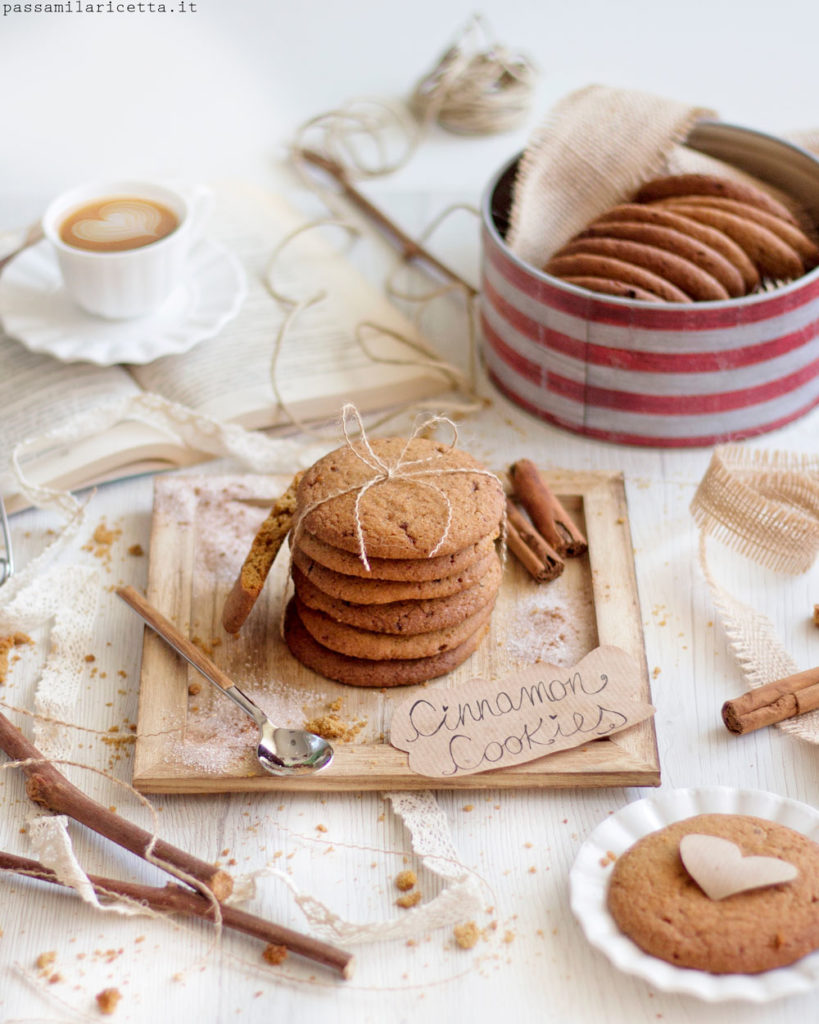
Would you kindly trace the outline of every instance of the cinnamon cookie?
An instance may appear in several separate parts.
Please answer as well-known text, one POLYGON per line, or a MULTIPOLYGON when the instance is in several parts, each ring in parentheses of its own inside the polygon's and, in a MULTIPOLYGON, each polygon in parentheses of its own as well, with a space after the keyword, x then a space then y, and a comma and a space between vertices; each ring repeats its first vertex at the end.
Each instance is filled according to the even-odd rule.
POLYGON ((496 598, 502 575, 500 562, 496 558, 487 573, 473 586, 451 596, 434 599, 402 601, 375 605, 362 605, 340 600, 327 595, 312 583, 297 567, 293 566, 293 579, 297 595, 305 605, 318 610, 336 621, 361 629, 381 633, 412 635, 442 629, 460 622, 496 598))
POLYGON ((342 447, 322 458, 305 473, 298 490, 299 515, 305 515, 300 525, 324 543, 357 554, 360 549, 355 517, 357 513, 368 557, 392 559, 426 558, 457 553, 493 533, 498 527, 506 503, 501 482, 468 454, 438 441, 395 437, 371 441, 372 450, 383 465, 390 467, 391 477, 386 479, 361 441, 342 447), (378 481, 362 492, 363 488, 372 480, 378 481))
POLYGON ((702 174, 682 174, 655 179, 644 184, 636 195, 636 202, 645 203, 673 197, 697 195, 715 196, 732 199, 754 206, 795 225, 797 221, 788 209, 782 204, 763 191, 747 183, 741 183, 717 176, 702 174))
POLYGON ((664 202, 672 209, 675 205, 684 204, 708 207, 714 209, 719 209, 757 223, 779 237, 798 253, 808 270, 819 262, 819 250, 813 242, 801 229, 782 219, 748 204, 734 200, 717 197, 690 196, 683 199, 671 199, 664 202))
POLYGON ((591 276, 564 276, 560 278, 565 282, 592 291, 613 296, 651 302, 658 302, 662 301, 657 295, 633 285, 622 282, 604 278, 591 276))
POLYGON ((621 239, 664 250, 687 260, 700 268, 721 284, 731 298, 745 294, 745 284, 737 268, 715 249, 683 232, 667 225, 637 221, 603 221, 593 224, 578 236, 578 238, 606 238, 621 239))
POLYGON ((805 269, 800 256, 789 244, 771 231, 754 221, 717 208, 675 201, 672 209, 680 215, 718 229, 735 241, 748 255, 763 276, 768 276, 774 279, 789 279, 801 276, 805 269))
POLYGON ((316 642, 300 621, 294 602, 290 601, 287 609, 284 629, 286 642, 293 656, 307 667, 328 678, 347 684, 364 687, 388 687, 419 683, 445 674, 464 662, 477 648, 488 630, 488 623, 481 626, 459 646, 432 657, 402 660, 369 660, 346 656, 323 647, 316 642))
MULTIPOLYGON (((597 220, 596 224, 609 223, 614 221, 639 222, 665 226, 687 235, 707 245, 718 252, 738 270, 743 280, 746 292, 750 292, 760 284, 759 275, 754 265, 742 248, 722 232, 711 227, 681 216, 673 212, 672 205, 679 200, 667 200, 661 205, 622 204, 609 210, 597 220)), ((704 203, 729 201, 704 197, 700 201, 704 203)))
POLYGON ((369 660, 405 660, 422 658, 440 654, 459 646, 490 619, 493 601, 458 623, 442 629, 411 635, 399 635, 367 631, 335 621, 323 613, 304 604, 297 595, 295 599, 297 612, 303 625, 318 643, 329 649, 348 656, 369 660))
POLYGON ((297 547, 315 562, 338 573, 370 579, 405 581, 433 580, 459 573, 491 552, 497 531, 462 550, 451 554, 422 559, 391 559, 368 557, 370 568, 369 573, 358 554, 338 548, 321 541, 306 530, 301 530, 297 542, 297 547))
POLYGON ((586 276, 607 278, 643 289, 665 301, 691 303, 691 298, 686 293, 658 275, 645 268, 611 256, 591 253, 577 253, 570 255, 561 255, 553 257, 543 268, 545 272, 559 278, 586 276))
POLYGON ((361 605, 374 604, 384 604, 400 601, 437 598, 459 593, 477 584, 497 560, 496 554, 492 551, 459 573, 436 580, 420 581, 397 581, 366 579, 337 573, 309 559, 303 552, 296 548, 293 552, 293 562, 315 586, 330 596, 361 605))
POLYGON ((646 952, 676 965, 715 973, 755 973, 792 963, 819 946, 819 846, 800 833, 763 819, 736 815, 710 814, 685 819, 644 837, 618 858, 613 868, 608 895, 608 907, 621 930, 646 952), (743 856, 775 857, 795 866, 799 873, 793 881, 740 892, 715 901, 708 897, 685 869, 679 854, 680 839, 691 833, 717 836, 736 844, 743 856))
POLYGON ((670 282, 691 298, 700 301, 724 300, 730 298, 727 290, 713 277, 688 259, 657 247, 627 240, 608 238, 579 238, 565 245, 557 255, 589 254, 614 258, 638 266, 670 282))

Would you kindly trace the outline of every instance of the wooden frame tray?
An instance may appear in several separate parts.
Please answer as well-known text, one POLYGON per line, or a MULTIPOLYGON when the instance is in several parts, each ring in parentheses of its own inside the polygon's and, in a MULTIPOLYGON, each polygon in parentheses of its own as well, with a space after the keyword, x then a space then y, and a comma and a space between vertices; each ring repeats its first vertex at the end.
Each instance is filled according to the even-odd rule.
MULTIPOLYGON (((180 476, 156 478, 147 598, 196 642, 281 725, 298 726, 334 706, 340 719, 355 725, 353 742, 334 741, 336 755, 330 767, 315 776, 287 779, 264 774, 252 757, 256 727, 150 630, 145 630, 133 784, 145 793, 202 793, 261 790, 457 789, 660 785, 660 768, 652 718, 617 735, 518 766, 447 780, 432 780, 409 771, 406 754, 387 742, 391 710, 421 688, 359 689, 326 680, 297 663, 278 634, 281 605, 287 582, 287 546, 282 550, 260 599, 238 636, 229 636, 221 627, 221 608, 252 538, 271 501, 289 482, 283 477, 180 476)), ((589 541, 589 555, 569 561, 561 578, 538 586, 510 555, 489 633, 476 653, 450 674, 425 686, 448 686, 478 676, 495 678, 537 660, 568 667, 597 645, 613 644, 626 650, 640 665, 640 680, 633 697, 650 702, 651 698, 623 479, 619 473, 548 471, 550 485, 584 528, 589 541)))

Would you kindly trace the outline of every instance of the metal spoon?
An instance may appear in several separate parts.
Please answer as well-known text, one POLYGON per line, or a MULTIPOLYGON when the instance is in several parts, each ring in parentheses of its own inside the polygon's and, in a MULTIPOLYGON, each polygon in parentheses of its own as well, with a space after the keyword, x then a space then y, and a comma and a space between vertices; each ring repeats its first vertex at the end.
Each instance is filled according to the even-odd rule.
POLYGON ((256 754, 258 762, 265 771, 278 776, 315 773, 329 765, 333 756, 333 748, 326 740, 305 730, 276 727, 252 699, 242 692, 198 647, 185 637, 140 594, 131 586, 118 587, 116 593, 155 631, 175 650, 223 693, 230 698, 256 723, 260 730, 256 754))

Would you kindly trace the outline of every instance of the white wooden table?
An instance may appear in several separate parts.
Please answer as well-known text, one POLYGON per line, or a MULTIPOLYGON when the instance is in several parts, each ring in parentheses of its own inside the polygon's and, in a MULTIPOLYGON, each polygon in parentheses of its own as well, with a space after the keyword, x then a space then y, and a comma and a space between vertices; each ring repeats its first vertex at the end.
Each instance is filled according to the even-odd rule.
MULTIPOLYGON (((724 1010, 653 992, 642 982, 623 976, 587 944, 568 908, 567 873, 579 846, 599 821, 645 791, 611 790, 438 795, 461 858, 486 884, 486 913, 475 923, 498 926, 471 951, 455 949, 448 929, 421 936, 416 946, 388 943, 360 946, 356 979, 342 984, 290 961, 287 981, 272 978, 252 941, 227 935, 216 949, 208 929, 162 921, 103 917, 61 891, 4 879, 0 904, 1 1019, 76 1019, 67 1009, 93 1009, 93 994, 111 983, 123 993, 118 1019, 263 1020, 269 1015, 331 1012, 344 1021, 439 1019, 452 1006, 466 1019, 489 1020, 498 1010, 528 1020, 535 1013, 556 1021, 719 1020, 724 1010), (53 949, 62 981, 49 986, 32 983, 32 966, 40 952, 53 949)), ((816 749, 769 729, 738 740, 722 729, 720 703, 743 688, 696 564, 696 537, 686 507, 708 461, 708 452, 650 452, 589 442, 536 422, 496 395, 491 408, 462 425, 462 442, 490 463, 503 463, 510 453, 577 468, 625 470, 663 776, 664 788, 717 784, 764 789, 815 804, 819 798, 816 749)), ((208 859, 235 860, 239 875, 284 864, 298 887, 318 895, 343 917, 357 921, 380 920, 395 914, 393 878, 412 858, 406 835, 379 794, 154 798, 163 837, 208 859)), ((147 559, 126 554, 135 542, 147 549, 152 496, 150 478, 107 485, 93 499, 89 531, 102 519, 123 529, 103 578, 94 668, 75 718, 100 731, 136 716, 141 624, 107 589, 121 580, 144 586, 147 559)), ((819 637, 806 621, 818 576, 789 579, 762 572, 736 556, 714 553, 721 580, 770 614, 801 667, 816 663, 819 637)), ((74 826, 84 865, 99 874, 156 881, 156 872, 74 826)), ((26 802, 19 777, 0 776, 0 846, 24 855, 26 802)), ((262 878, 252 909, 303 930, 305 922, 280 882, 262 878)), ((44 513, 28 512, 12 519, 19 561, 23 564, 41 547, 54 520, 44 513)), ((815 446, 819 413, 757 443, 807 452, 815 446)), ((743 1010, 743 1021, 793 1020, 811 1013, 812 997, 743 1010)), ((78 732, 75 758, 105 768, 112 749, 78 732)), ((111 800, 123 814, 144 819, 135 799, 110 787, 111 800)), ((82 536, 76 542, 70 559, 95 565, 82 536)), ((422 871, 419 884, 426 898, 436 893, 435 879, 422 871)), ((19 687, 6 686, 2 697, 17 705, 25 698, 19 687)), ((128 755, 113 764, 114 776, 128 781, 128 755)))
MULTIPOLYGON (((415 944, 377 943, 359 947, 355 979, 344 984, 290 960, 281 970, 267 967, 253 941, 174 921, 103 916, 64 892, 24 881, 0 879, 0 1021, 98 1020, 93 994, 110 985, 123 993, 114 1020, 208 1022, 331 1019, 346 1022, 541 1020, 560 1022, 718 1022, 727 1008, 660 993, 621 973, 588 946, 568 907, 567 875, 578 848, 599 821, 645 792, 610 790, 439 795, 460 857, 485 885, 485 911, 475 920, 487 935, 469 952, 455 947, 448 929, 421 935, 415 944), (53 949, 60 980, 50 984, 37 977, 36 958, 53 949)), ((271 148, 285 140, 297 120, 352 94, 398 92, 429 63, 470 11, 428 0, 400 13, 366 1, 347 12, 327 4, 318 12, 249 1, 238 5, 201 5, 200 20, 174 23, 89 15, 56 21, 4 18, 0 80, 8 92, 33 63, 42 77, 4 112, 9 159, 0 171, 2 225, 35 217, 43 200, 70 181, 127 167, 200 178, 238 172, 265 181, 271 148), (98 111, 109 129, 70 134, 77 103, 98 111), (144 76, 145 48, 161 24, 151 83, 144 76), (98 47, 110 39, 122 46, 122 58, 98 47), (128 110, 137 132, 110 118, 128 110), (68 63, 73 42, 82 58, 68 63)), ((709 460, 709 451, 648 451, 588 441, 539 423, 494 393, 491 407, 461 424, 461 443, 492 466, 526 455, 544 464, 625 472, 665 788, 719 784, 763 789, 815 804, 819 801, 818 751, 771 728, 738 740, 720 725, 719 706, 744 688, 696 563, 696 537, 687 506, 709 460)), ((717 106, 727 118, 757 127, 783 130, 815 126, 813 68, 818 14, 798 0, 779 3, 773 25, 769 5, 716 3, 689 25, 661 5, 592 3, 539 10, 498 1, 483 5, 504 42, 528 45, 547 73, 537 101, 539 111, 567 90, 594 80, 638 86, 717 106)), ((396 872, 415 865, 407 835, 379 794, 154 798, 162 837, 244 875, 282 865, 300 889, 314 893, 345 919, 366 922, 393 916, 396 872)), ((148 562, 126 552, 135 543, 148 550, 152 480, 134 479, 103 487, 92 501, 86 534, 77 538, 65 560, 100 567, 83 546, 101 519, 123 530, 101 582, 95 661, 74 718, 97 731, 135 718, 142 625, 107 589, 121 581, 144 587, 148 562)), ((383 205, 415 229, 455 191, 477 198, 481 185, 526 136, 475 142, 435 136, 395 181, 372 186, 383 205)), ((818 572, 796 579, 775 576, 714 548, 714 566, 722 582, 770 616, 801 668, 819 662, 819 633, 807 620, 819 592, 818 572)), ((164 884, 164 876, 76 826, 70 829, 84 865, 100 874, 164 884)), ((27 800, 18 773, 0 773, 0 848, 26 855, 27 800)), ((282 882, 262 875, 250 909, 300 930, 305 920, 282 882)), ((58 524, 51 515, 28 511, 12 521, 18 560, 23 565, 43 547, 58 524)), ((730 1007, 745 1022, 799 1022, 816 1017, 813 995, 760 1006, 730 1007)), ((75 758, 129 780, 129 755, 111 764, 111 749, 94 734, 75 734, 75 758)), ((815 452, 819 411, 753 445, 815 452)), ((147 814, 126 791, 101 783, 118 811, 146 824, 147 814)), ((474 226, 466 223, 452 238, 452 257, 475 261, 474 226)), ((31 686, 14 673, 0 700, 28 707, 31 686)), ((433 313, 430 334, 445 333, 450 312, 433 313)), ((439 891, 431 875, 419 874, 425 899, 439 891)))

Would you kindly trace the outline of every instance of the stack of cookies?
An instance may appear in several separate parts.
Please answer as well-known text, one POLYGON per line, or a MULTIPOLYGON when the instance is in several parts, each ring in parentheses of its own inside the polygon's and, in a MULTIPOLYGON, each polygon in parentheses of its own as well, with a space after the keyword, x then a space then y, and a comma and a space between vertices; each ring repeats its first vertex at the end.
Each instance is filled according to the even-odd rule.
POLYGON ((819 249, 784 204, 752 185, 701 173, 658 178, 643 185, 633 200, 610 209, 559 250, 544 268, 547 273, 588 290, 650 302, 720 301, 751 294, 771 283, 793 280, 819 265, 819 249))
POLYGON ((329 678, 353 685, 383 687, 421 682, 447 673, 475 651, 486 632, 501 579, 501 566, 494 546, 506 502, 500 481, 469 455, 446 444, 419 438, 390 438, 348 445, 327 455, 306 472, 298 487, 292 558, 295 595, 287 608, 284 637, 293 655, 306 666, 329 678))

